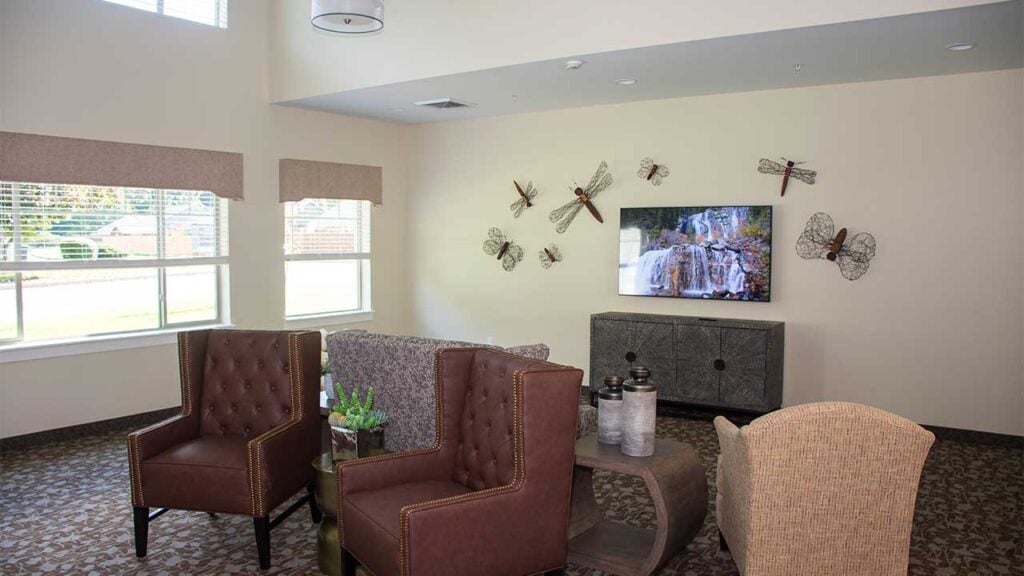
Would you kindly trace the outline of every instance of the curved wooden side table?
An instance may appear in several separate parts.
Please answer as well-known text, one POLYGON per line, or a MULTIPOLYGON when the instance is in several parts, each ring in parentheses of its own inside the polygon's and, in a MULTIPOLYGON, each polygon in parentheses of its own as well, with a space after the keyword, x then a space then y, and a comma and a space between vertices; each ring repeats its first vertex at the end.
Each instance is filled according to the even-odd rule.
POLYGON ((577 440, 569 538, 569 562, 624 576, 648 576, 684 549, 701 528, 707 511, 708 487, 705 472, 694 449, 688 444, 657 438, 655 454, 649 457, 632 457, 621 454, 619 447, 599 444, 595 434, 577 440), (593 488, 593 469, 602 469, 642 478, 653 500, 656 513, 656 530, 643 529, 608 519, 595 500, 593 488))

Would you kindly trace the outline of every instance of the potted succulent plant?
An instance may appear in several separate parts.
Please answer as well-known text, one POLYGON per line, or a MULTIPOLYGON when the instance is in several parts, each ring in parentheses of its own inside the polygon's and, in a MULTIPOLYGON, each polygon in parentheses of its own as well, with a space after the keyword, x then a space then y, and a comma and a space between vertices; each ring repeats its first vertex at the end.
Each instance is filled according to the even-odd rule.
POLYGON ((354 388, 350 394, 346 394, 338 382, 335 387, 338 400, 327 420, 331 427, 333 460, 342 460, 365 457, 383 451, 384 437, 384 427, 388 421, 388 415, 383 411, 373 409, 374 392, 372 387, 368 388, 365 399, 361 402, 358 389, 354 388))

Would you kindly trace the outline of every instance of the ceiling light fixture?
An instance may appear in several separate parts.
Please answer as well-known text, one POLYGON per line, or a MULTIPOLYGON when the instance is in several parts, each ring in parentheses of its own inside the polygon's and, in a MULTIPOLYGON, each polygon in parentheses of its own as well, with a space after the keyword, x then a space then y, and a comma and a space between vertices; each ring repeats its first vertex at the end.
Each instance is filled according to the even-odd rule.
POLYGON ((331 32, 346 34, 365 34, 380 31, 383 27, 383 17, 384 5, 383 0, 311 0, 311 23, 315 28, 331 32))
POLYGON ((617 84, 627 86, 631 85, 635 85, 637 82, 637 80, 629 78, 625 78, 623 79, 619 79, 615 81, 617 84))
POLYGON ((969 43, 960 42, 956 43, 947 44, 946 49, 952 51, 967 51, 973 49, 976 45, 973 43, 969 43))
POLYGON ((584 65, 584 61, 580 60, 569 60, 565 62, 565 70, 576 70, 580 68, 584 65))

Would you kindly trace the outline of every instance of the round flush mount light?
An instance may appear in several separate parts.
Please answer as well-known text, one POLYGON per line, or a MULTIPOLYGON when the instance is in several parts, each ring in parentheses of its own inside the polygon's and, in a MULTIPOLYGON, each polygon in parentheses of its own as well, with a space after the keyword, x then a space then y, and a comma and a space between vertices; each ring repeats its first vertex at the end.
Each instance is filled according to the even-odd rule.
POLYGON ((973 43, 959 42, 957 43, 952 43, 947 45, 945 49, 952 51, 967 51, 973 49, 976 45, 973 43))
POLYGON ((580 69, 584 65, 584 61, 580 60, 569 60, 565 62, 565 70, 575 70, 580 69))
POLYGON ((624 79, 619 79, 615 81, 617 84, 625 86, 635 85, 638 81, 636 79, 628 78, 622 78, 624 79))
POLYGON ((366 34, 379 31, 383 28, 383 15, 384 7, 383 0, 311 0, 311 24, 316 28, 325 31, 346 34, 366 34))

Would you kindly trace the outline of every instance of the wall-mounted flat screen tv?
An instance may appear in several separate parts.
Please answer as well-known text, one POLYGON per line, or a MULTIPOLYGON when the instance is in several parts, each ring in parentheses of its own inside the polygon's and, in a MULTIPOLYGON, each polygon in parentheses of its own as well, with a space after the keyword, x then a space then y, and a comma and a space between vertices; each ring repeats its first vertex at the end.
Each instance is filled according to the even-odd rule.
POLYGON ((771 301, 772 206, 713 206, 696 207, 622 208, 620 217, 619 294, 630 295, 753 301, 771 301))

